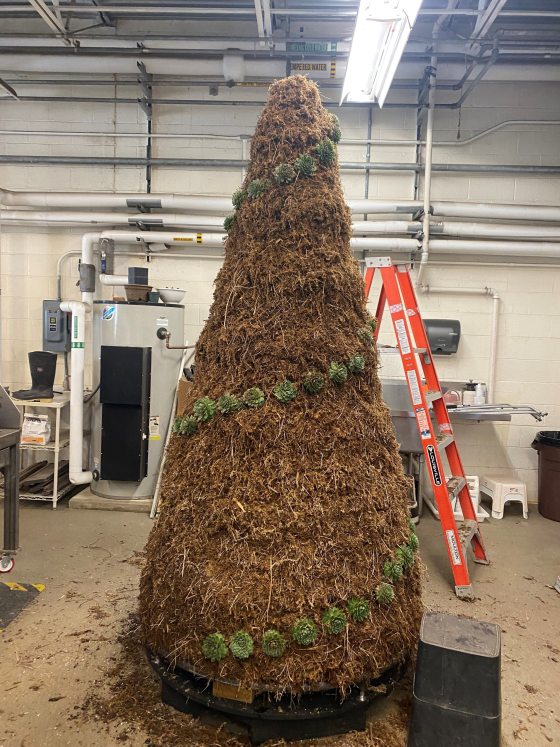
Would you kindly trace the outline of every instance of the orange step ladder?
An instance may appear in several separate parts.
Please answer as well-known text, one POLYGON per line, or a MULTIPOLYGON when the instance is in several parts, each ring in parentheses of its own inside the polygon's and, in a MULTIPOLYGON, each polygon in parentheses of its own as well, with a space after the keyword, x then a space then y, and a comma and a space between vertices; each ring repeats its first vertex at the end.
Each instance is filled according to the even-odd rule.
POLYGON ((365 261, 365 296, 368 300, 376 269, 381 273, 381 289, 375 316, 377 323, 375 334, 377 340, 385 306, 388 306, 396 336, 431 483, 439 515, 454 580, 456 596, 466 599, 473 598, 473 591, 467 564, 467 548, 472 547, 475 563, 489 564, 486 552, 447 410, 407 265, 394 265, 390 257, 368 257, 365 261), (464 520, 457 525, 454 517, 452 501, 459 500, 464 520), (452 477, 446 480, 442 458, 446 455, 452 477), (430 404, 433 409, 434 421, 429 410, 430 404))

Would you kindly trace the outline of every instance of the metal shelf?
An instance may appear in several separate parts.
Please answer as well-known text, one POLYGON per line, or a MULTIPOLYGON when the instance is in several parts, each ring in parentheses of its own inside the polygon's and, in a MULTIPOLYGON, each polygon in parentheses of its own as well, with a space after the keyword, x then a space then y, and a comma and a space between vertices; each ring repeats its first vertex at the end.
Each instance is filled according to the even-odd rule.
POLYGON ((59 451, 69 445, 69 430, 61 431, 58 446, 56 442, 50 442, 45 445, 40 445, 24 443, 20 443, 20 447, 22 450, 39 451, 49 451, 54 452, 59 451))

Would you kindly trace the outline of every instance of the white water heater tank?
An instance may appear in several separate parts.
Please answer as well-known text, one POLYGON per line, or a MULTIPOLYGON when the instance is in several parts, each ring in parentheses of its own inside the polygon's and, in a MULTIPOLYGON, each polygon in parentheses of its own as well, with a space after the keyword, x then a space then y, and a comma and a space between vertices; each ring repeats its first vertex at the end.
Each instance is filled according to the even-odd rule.
POLYGON ((168 350, 161 329, 171 333, 172 344, 184 345, 184 307, 176 304, 147 303, 116 301, 95 301, 93 308, 93 383, 100 388, 94 399, 92 414, 92 467, 95 477, 90 486, 92 493, 108 498, 150 498, 154 494, 173 405, 183 350, 168 350))

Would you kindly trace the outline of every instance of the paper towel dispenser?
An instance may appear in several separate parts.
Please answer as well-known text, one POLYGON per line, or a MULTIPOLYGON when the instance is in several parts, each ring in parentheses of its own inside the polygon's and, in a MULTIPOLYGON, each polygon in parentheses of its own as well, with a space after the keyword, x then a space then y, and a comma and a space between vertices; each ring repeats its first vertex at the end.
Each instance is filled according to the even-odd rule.
POLYGON ((460 321, 447 319, 424 319, 424 323, 431 351, 435 355, 449 355, 457 352, 461 333, 461 328, 460 321))

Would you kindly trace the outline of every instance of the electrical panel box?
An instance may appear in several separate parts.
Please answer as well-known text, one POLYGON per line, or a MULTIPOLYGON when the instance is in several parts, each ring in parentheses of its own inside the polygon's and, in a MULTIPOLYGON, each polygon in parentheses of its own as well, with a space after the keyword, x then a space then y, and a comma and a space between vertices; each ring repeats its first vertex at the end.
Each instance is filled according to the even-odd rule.
POLYGON ((71 314, 60 309, 61 300, 43 300, 43 350, 48 352, 57 353, 63 353, 70 350, 70 332, 71 314))
POLYGON ((424 323, 430 347, 431 352, 436 355, 449 355, 457 352, 461 334, 461 328, 460 321, 447 319, 424 319, 424 323))

